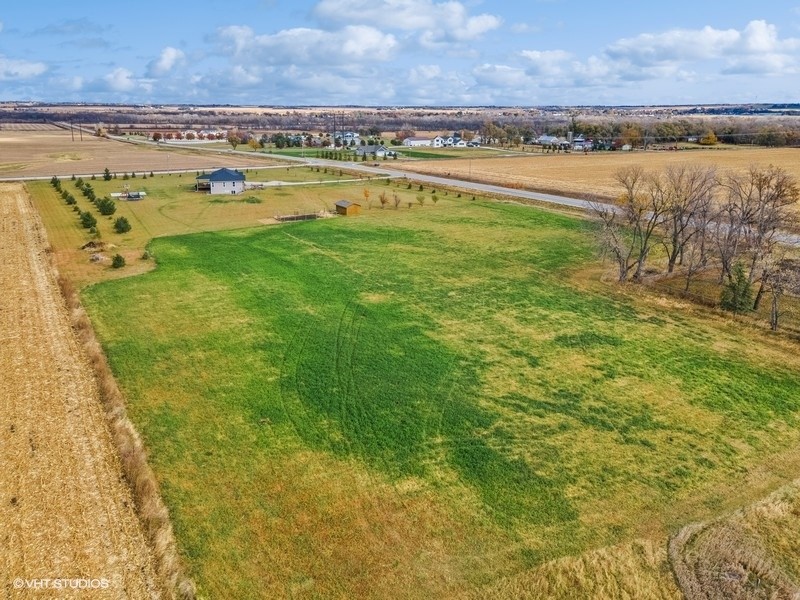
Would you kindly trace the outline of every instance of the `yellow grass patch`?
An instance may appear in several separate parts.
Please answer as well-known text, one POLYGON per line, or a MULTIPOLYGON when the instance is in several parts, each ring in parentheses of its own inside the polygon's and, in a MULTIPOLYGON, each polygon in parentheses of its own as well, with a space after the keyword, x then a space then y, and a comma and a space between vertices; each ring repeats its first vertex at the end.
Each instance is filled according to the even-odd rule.
POLYGON ((636 540, 627 544, 595 550, 576 557, 568 557, 546 563, 536 568, 505 579, 467 597, 477 599, 551 600, 564 599, 605 600, 615 598, 627 598, 641 600, 679 600, 682 596, 672 576, 667 559, 666 539, 660 540, 636 540))

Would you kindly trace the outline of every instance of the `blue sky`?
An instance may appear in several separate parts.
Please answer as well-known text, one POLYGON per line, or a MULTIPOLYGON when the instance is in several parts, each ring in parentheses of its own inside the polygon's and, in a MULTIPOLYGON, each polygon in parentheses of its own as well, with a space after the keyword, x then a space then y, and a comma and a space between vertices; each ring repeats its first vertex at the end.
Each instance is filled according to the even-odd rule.
POLYGON ((0 100, 77 101, 95 102, 296 105, 590 105, 800 102, 800 1, 672 0, 667 2, 536 0, 227 0, 223 2, 176 0, 122 2, 7 1, 0 9, 0 100))

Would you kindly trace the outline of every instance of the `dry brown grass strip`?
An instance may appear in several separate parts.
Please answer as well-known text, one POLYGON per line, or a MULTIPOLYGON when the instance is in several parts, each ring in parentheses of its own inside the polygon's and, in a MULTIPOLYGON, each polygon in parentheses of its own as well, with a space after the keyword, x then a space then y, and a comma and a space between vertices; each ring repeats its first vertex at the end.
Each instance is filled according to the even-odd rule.
POLYGON ((694 523, 682 528, 669 542, 669 560, 686 600, 797 600, 800 596, 800 588, 775 561, 756 535, 752 534, 747 524, 747 516, 741 511, 731 516, 708 523, 694 523))
POLYGON ((194 600, 196 592, 194 583, 186 574, 178 553, 173 529, 167 508, 163 501, 155 475, 147 461, 147 454, 140 436, 127 415, 125 400, 117 384, 102 348, 74 287, 66 278, 58 274, 58 283, 70 313, 73 326, 96 377, 108 424, 122 464, 123 472, 131 488, 137 512, 154 555, 158 574, 169 597, 181 600, 194 600))

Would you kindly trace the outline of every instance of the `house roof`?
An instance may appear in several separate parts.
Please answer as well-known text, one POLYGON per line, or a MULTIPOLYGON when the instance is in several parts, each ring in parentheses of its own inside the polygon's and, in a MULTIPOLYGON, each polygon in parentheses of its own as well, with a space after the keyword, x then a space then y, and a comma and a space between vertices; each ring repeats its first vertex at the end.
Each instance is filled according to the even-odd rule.
POLYGON ((196 179, 210 182, 245 181, 246 178, 244 174, 240 172, 226 168, 221 168, 209 174, 204 174, 197 177, 196 179))
POLYGON ((357 153, 368 153, 366 154, 377 152, 386 152, 387 150, 386 146, 382 145, 365 145, 357 147, 357 153))
POLYGON ((348 200, 340 200, 335 203, 335 206, 346 208, 352 205, 360 206, 360 204, 352 202, 348 200))

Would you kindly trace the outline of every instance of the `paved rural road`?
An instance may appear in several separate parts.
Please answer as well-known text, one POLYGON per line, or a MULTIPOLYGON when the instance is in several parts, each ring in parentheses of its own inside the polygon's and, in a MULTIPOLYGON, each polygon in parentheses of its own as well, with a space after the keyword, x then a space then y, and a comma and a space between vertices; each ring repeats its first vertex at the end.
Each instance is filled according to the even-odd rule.
POLYGON ((0 597, 10 600, 37 598, 148 599, 160 597, 150 554, 106 423, 93 373, 80 348, 48 258, 45 230, 22 184, 2 183, 0 187, 0 388, 0 592, 0 597), (44 586, 41 580, 66 579, 85 589, 67 591, 44 586))

